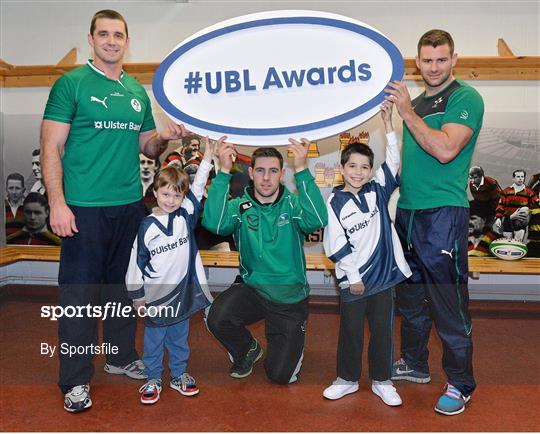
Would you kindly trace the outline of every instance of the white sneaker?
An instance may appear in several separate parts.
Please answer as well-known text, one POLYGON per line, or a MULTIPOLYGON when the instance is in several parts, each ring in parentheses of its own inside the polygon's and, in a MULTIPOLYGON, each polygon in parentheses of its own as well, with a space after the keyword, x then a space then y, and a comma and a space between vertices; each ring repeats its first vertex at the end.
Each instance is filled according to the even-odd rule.
POLYGON ((372 380, 372 392, 376 395, 380 397, 384 403, 390 406, 398 406, 402 404, 402 400, 395 388, 391 380, 382 381, 378 381, 372 380))
POLYGON ((348 394, 354 393, 359 390, 358 382, 348 381, 338 377, 332 384, 323 391, 323 396, 328 399, 333 400, 339 399, 348 394))
POLYGON ((65 394, 64 401, 64 409, 69 412, 73 413, 80 412, 91 407, 92 405, 92 401, 90 397, 90 387, 88 383, 83 385, 79 385, 72 388, 65 394))

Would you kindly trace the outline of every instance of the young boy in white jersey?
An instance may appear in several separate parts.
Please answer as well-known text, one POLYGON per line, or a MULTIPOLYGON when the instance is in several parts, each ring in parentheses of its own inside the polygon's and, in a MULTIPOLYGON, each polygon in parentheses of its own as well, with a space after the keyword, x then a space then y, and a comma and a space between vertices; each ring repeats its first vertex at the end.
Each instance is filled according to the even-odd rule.
POLYGON ((334 189, 327 201, 329 221, 325 229, 324 248, 327 255, 335 264, 336 276, 340 289, 340 328, 337 355, 337 379, 322 392, 325 398, 334 400, 357 391, 361 370, 365 316, 367 316, 371 332, 369 346, 369 375, 372 381, 372 391, 390 406, 400 406, 402 401, 390 379, 392 373, 393 321, 394 312, 392 288, 411 274, 388 212, 388 202, 392 193, 398 186, 397 174, 400 163, 400 151, 392 123, 392 103, 385 101, 381 107, 381 114, 385 127, 388 142, 386 160, 377 171, 372 180, 374 154, 369 146, 361 143, 352 143, 343 150, 341 156, 344 184, 334 189))
POLYGON ((157 200, 157 207, 142 222, 133 247, 126 279, 129 298, 133 300, 134 309, 145 315, 144 354, 143 359, 148 382, 139 389, 141 404, 153 404, 159 400, 162 388, 163 356, 165 346, 169 352, 170 387, 188 397, 199 393, 195 379, 186 372, 186 366, 189 355, 188 336, 190 315, 210 305, 212 298, 207 287, 207 283, 199 252, 195 240, 194 232, 201 210, 201 201, 210 170, 213 150, 207 138, 204 156, 191 187, 189 185, 189 176, 179 165, 172 163, 158 172, 154 180, 153 190, 157 200))

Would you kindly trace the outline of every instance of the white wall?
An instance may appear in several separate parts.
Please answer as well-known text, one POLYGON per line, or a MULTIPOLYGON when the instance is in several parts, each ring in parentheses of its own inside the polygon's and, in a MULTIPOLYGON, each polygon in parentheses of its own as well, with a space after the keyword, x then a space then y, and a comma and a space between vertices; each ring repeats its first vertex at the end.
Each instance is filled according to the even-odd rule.
POLYGON ((497 55, 496 43, 499 36, 504 38, 517 55, 539 55, 538 24, 539 5, 537 1, 386 1, 212 1, 192 0, 187 3, 171 1, 20 1, 2 0, 2 58, 11 64, 50 64, 60 60, 73 46, 78 49, 80 62, 84 61, 89 53, 86 37, 91 16, 98 10, 108 8, 116 9, 123 14, 128 22, 133 44, 127 62, 159 62, 180 40, 213 23, 240 15, 267 10, 284 9, 312 9, 342 14, 358 19, 376 27, 397 43, 405 56, 414 56, 418 37, 426 30, 436 27, 447 29, 454 36, 458 53, 462 55, 497 55))
MULTIPOLYGON (((455 39, 458 54, 466 56, 497 56, 497 39, 503 36, 516 55, 540 55, 540 41, 538 37, 540 3, 536 1, 386 1, 258 1, 192 0, 186 3, 170 1, 25 1, 1 0, 0 57, 7 62, 16 65, 55 64, 72 48, 78 48, 78 63, 84 63, 90 53, 87 41, 89 22, 94 12, 106 8, 113 8, 122 13, 128 21, 131 45, 126 62, 159 62, 185 37, 213 23, 239 15, 273 9, 315 9, 347 15, 365 22, 377 28, 393 40, 405 56, 415 56, 417 39, 426 30, 437 27, 450 31, 455 39)), ((39 124, 50 88, 1 88, 1 112, 4 118, 4 128, 0 132, 4 148, 2 153, 6 171, 18 171, 24 174, 30 173, 30 153, 39 143, 39 124)), ((520 128, 526 130, 535 130, 538 138, 539 123, 538 118, 540 94, 537 82, 497 82, 477 81, 472 83, 484 97, 487 112, 485 126, 496 128, 520 128)), ((497 174, 502 186, 510 183, 511 173, 497 174)), ((413 96, 421 92, 416 83, 408 82, 413 96)), ((535 164, 526 154, 522 159, 527 163, 535 164)), ((155 107, 159 119, 160 109, 155 107)))

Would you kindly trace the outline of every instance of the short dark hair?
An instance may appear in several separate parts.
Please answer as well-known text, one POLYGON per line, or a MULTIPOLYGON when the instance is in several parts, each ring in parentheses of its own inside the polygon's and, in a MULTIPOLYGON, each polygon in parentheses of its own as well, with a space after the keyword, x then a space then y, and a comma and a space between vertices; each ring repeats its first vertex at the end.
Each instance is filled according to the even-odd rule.
POLYGON ((518 169, 516 170, 512 173, 512 177, 515 177, 516 173, 521 172, 523 172, 525 178, 526 176, 526 171, 522 169, 518 169))
POLYGON ((43 194, 36 192, 30 192, 26 197, 23 202, 23 209, 29 203, 38 203, 44 207, 48 212, 49 210, 49 206, 46 198, 43 194))
POLYGON ((422 47, 426 46, 430 46, 434 48, 443 45, 448 44, 450 50, 450 54, 453 55, 454 53, 454 42, 452 36, 447 32, 443 30, 437 29, 433 29, 423 34, 418 43, 417 50, 419 55, 422 47))
POLYGON ((122 15, 116 11, 108 9, 107 9, 96 12, 91 21, 90 30, 90 35, 93 35, 96 25, 96 21, 99 19, 104 18, 116 20, 119 20, 123 22, 125 27, 126 37, 128 37, 128 26, 126 21, 122 15))
POLYGON ((344 150, 342 151, 340 160, 342 167, 346 164, 350 158, 351 154, 355 153, 367 156, 369 160, 369 164, 372 169, 374 161, 374 154, 372 149, 368 145, 363 143, 353 142, 346 146, 344 150))
POLYGON ((266 157, 276 157, 279 161, 280 169, 284 168, 283 167, 283 157, 277 149, 273 147, 261 147, 256 149, 253 153, 251 157, 251 167, 254 169, 257 158, 266 157))
POLYGON ((39 156, 40 154, 40 150, 39 148, 32 151, 32 156, 39 156))
POLYGON ((6 187, 7 185, 9 180, 16 180, 21 182, 23 187, 25 186, 25 180, 23 175, 17 172, 15 172, 10 174, 9 174, 6 179, 6 187))

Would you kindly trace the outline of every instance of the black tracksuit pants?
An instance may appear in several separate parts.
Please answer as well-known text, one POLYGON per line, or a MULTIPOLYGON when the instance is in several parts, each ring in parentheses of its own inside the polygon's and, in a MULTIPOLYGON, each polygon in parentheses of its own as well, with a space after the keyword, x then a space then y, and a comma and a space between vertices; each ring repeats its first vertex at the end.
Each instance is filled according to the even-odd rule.
POLYGON ((255 289, 244 283, 235 283, 225 291, 219 294, 211 305, 207 320, 208 328, 232 356, 236 360, 245 356, 249 350, 253 338, 246 326, 264 319, 267 344, 266 357, 264 363, 267 376, 271 381, 281 384, 287 384, 294 381, 301 367, 303 356, 305 332, 305 324, 308 314, 308 302, 307 298, 296 304, 282 304, 274 303, 262 297, 255 289))
POLYGON ((361 373, 364 336, 364 323, 367 316, 370 330, 370 335, 368 351, 369 371, 369 376, 372 380, 383 381, 390 379, 393 359, 393 321, 394 315, 392 290, 391 288, 357 300, 340 303, 340 324, 337 357, 337 376, 348 381, 359 381, 361 373))

